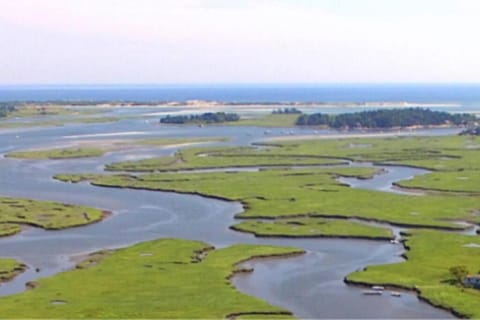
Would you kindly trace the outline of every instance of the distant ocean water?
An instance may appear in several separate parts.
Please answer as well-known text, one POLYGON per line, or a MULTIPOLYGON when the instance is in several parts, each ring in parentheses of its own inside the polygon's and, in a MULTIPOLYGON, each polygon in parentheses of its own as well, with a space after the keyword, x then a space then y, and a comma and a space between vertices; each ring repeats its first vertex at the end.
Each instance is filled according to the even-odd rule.
POLYGON ((209 100, 246 103, 291 102, 401 102, 424 103, 453 103, 469 107, 480 106, 480 85, 450 85, 420 84, 416 85, 384 84, 375 85, 369 84, 339 85, 329 85, 188 85, 150 86, 137 85, 99 86, 95 85, 77 86, 0 86, 0 101, 36 101, 59 100, 118 101, 135 101, 140 102, 163 101, 209 100))

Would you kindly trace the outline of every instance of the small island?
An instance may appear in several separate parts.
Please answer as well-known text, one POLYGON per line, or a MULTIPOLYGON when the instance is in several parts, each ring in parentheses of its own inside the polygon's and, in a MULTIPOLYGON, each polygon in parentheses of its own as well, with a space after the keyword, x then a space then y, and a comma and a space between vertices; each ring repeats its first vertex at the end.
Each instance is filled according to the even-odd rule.
POLYGON ((379 128, 383 129, 390 128, 400 128, 418 126, 463 125, 476 121, 476 116, 469 114, 451 114, 446 112, 434 111, 428 109, 418 108, 408 108, 404 109, 382 109, 378 110, 339 114, 335 115, 319 113, 311 114, 303 114, 296 120, 296 125, 303 126, 326 126, 337 129, 344 128, 367 128, 374 129, 379 128))
POLYGON ((197 115, 182 115, 174 116, 168 115, 160 120, 160 123, 171 124, 208 124, 230 122, 235 122, 240 120, 240 115, 233 113, 217 112, 215 113, 210 112, 197 115))

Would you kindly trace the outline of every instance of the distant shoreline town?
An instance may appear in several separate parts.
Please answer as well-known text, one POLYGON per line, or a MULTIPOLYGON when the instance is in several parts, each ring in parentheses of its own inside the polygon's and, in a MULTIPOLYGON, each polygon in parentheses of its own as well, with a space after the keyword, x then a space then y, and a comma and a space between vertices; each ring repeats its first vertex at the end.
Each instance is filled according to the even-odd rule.
POLYGON ((0 105, 30 105, 34 104, 43 105, 82 106, 89 106, 114 107, 123 106, 127 107, 158 106, 206 107, 241 106, 257 106, 261 107, 270 106, 292 106, 315 107, 385 107, 383 108, 393 107, 397 108, 402 107, 408 108, 417 107, 459 107, 462 105, 454 102, 450 103, 438 103, 432 102, 428 103, 424 103, 401 101, 380 101, 358 102, 339 102, 317 101, 304 102, 296 101, 245 102, 235 101, 203 100, 189 100, 181 101, 157 100, 151 101, 93 100, 76 100, 68 99, 66 100, 45 100, 47 101, 36 100, 0 101, 0 105))

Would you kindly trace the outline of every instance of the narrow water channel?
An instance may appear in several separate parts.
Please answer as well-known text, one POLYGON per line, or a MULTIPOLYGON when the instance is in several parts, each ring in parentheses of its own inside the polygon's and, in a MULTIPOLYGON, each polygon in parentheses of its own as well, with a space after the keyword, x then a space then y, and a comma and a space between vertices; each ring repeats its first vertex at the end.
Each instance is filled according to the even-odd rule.
MULTIPOLYGON (((35 228, 28 228, 18 235, 0 239, 0 256, 5 257, 15 257, 29 265, 29 270, 14 280, 0 286, 0 295, 10 295, 24 291, 26 282, 73 268, 72 256, 105 248, 118 248, 142 241, 166 237, 175 237, 205 241, 219 247, 240 243, 247 243, 294 246, 304 248, 308 253, 300 257, 285 259, 274 259, 248 262, 256 269, 253 274, 234 277, 234 283, 240 290, 291 310, 297 316, 303 318, 451 318, 450 314, 419 301, 414 295, 406 294, 400 298, 386 297, 364 297, 359 288, 349 287, 343 283, 343 277, 349 273, 368 265, 401 261, 402 247, 385 242, 336 239, 262 239, 229 230, 229 226, 235 223, 233 216, 243 210, 239 203, 208 199, 198 196, 161 192, 94 187, 86 183, 68 184, 55 181, 51 177, 57 173, 72 172, 93 172, 101 170, 105 164, 131 157, 138 157, 138 151, 122 151, 94 159, 58 161, 33 161, 0 159, 0 195, 50 200, 93 206, 113 211, 114 215, 102 222, 84 227, 55 231, 47 231, 35 228)), ((0 136, 0 143, 8 146, 7 150, 22 149, 44 143, 49 137, 26 132, 24 139, 16 139, 11 136, 0 136)), ((418 173, 413 169, 390 167, 388 172, 369 181, 371 188, 384 189, 388 180, 401 180, 418 173)), ((228 131, 238 143, 249 143, 254 140, 245 140, 245 131, 235 130, 228 131)), ((226 131, 219 127, 206 129, 203 133, 213 136, 219 136, 226 131)), ((172 152, 166 149, 161 151, 145 150, 141 152, 146 156, 172 152)), ((264 133, 249 131, 249 139, 257 139, 264 133)), ((70 135, 83 133, 68 128, 64 128, 70 135)), ((174 130, 164 136, 178 134, 174 130)))

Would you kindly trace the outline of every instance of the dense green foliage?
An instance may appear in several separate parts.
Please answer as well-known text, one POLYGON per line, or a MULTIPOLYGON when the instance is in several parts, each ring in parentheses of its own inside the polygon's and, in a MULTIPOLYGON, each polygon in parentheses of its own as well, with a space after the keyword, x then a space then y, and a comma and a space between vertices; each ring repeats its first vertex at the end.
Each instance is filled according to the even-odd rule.
POLYGON ((348 280, 375 285, 389 284, 418 290, 421 296, 427 299, 436 305, 446 308, 452 308, 461 315, 476 318, 480 318, 480 290, 469 289, 459 285, 456 278, 450 271, 451 267, 464 266, 470 270, 477 270, 480 265, 480 238, 442 232, 430 231, 415 231, 407 240, 406 244, 410 249, 407 253, 407 261, 399 263, 368 267, 365 271, 356 272, 348 276, 348 280))
POLYGON ((459 285, 463 285, 464 280, 467 276, 469 273, 467 267, 462 265, 463 266, 454 266, 449 269, 449 271, 455 281, 456 284, 459 285))
POLYGON ((441 125, 447 124, 456 125, 461 125, 476 120, 475 116, 468 114, 452 114, 445 112, 433 111, 428 109, 416 108, 406 108, 402 109, 390 109, 367 111, 334 115, 324 114, 320 113, 300 116, 297 121, 296 125, 306 125, 315 126, 322 125, 334 128, 384 128, 405 127, 418 126, 441 125))
POLYGON ((285 107, 287 108, 279 108, 272 111, 272 114, 302 114, 302 111, 296 108, 292 107, 291 108, 285 107))
POLYGON ((35 289, 0 299, 0 313, 3 318, 40 318, 44 319, 63 318, 154 319, 189 318, 218 319, 240 314, 266 314, 289 315, 288 311, 271 305, 264 301, 241 293, 234 288, 229 279, 238 269, 237 264, 250 258, 302 254, 303 250, 292 248, 248 245, 238 245, 216 250, 206 243, 184 240, 164 239, 139 244, 132 247, 111 252, 101 252, 98 257, 92 256, 76 270, 60 273, 53 277, 39 280, 35 289))
POLYGON ((0 235, 9 235, 20 231, 19 225, 27 224, 46 229, 60 229, 88 224, 100 221, 106 213, 101 210, 87 207, 47 201, 40 201, 34 200, 2 197, 0 200, 0 235))
POLYGON ((197 115, 180 115, 174 116, 168 115, 160 120, 160 123, 173 124, 209 124, 213 123, 234 122, 240 120, 240 115, 233 113, 217 112, 215 113, 210 112, 197 115))

